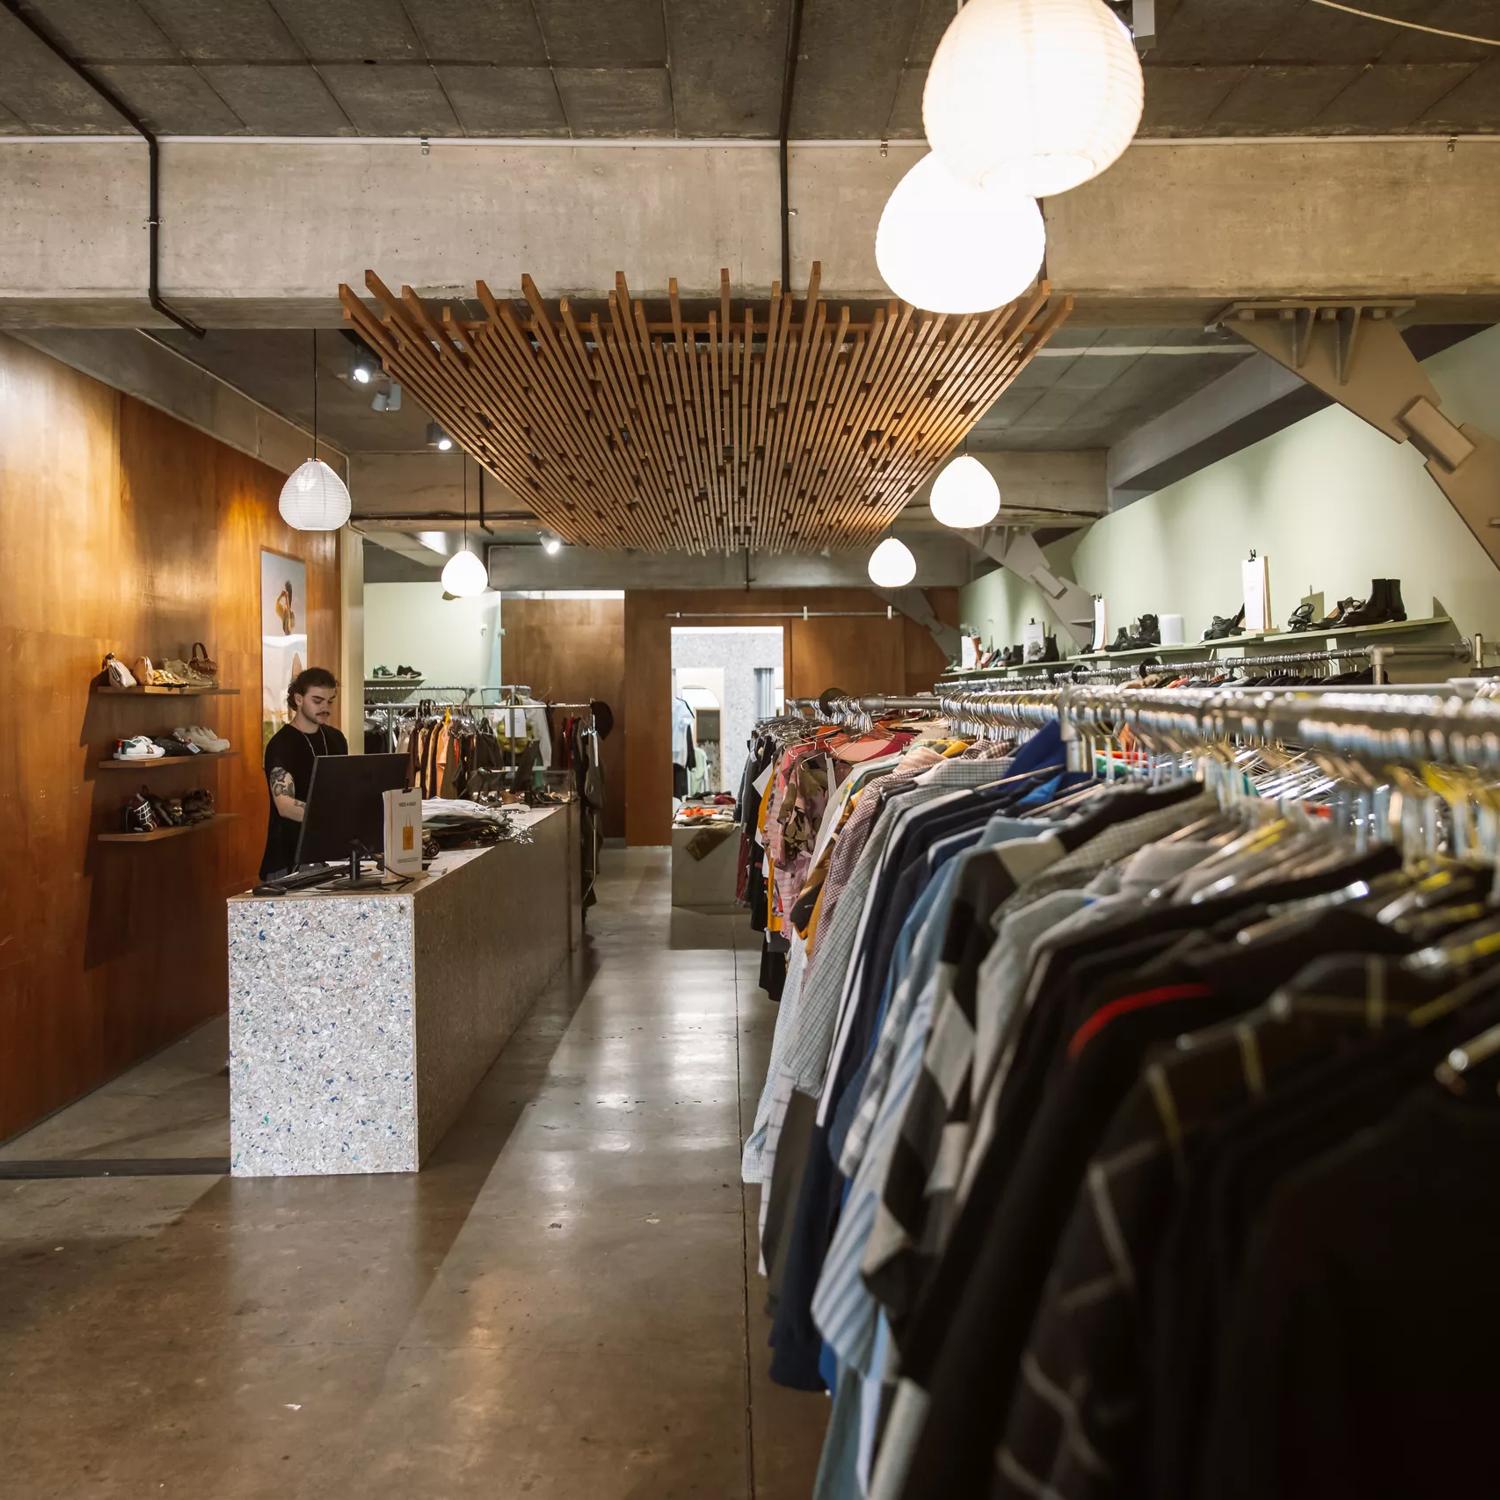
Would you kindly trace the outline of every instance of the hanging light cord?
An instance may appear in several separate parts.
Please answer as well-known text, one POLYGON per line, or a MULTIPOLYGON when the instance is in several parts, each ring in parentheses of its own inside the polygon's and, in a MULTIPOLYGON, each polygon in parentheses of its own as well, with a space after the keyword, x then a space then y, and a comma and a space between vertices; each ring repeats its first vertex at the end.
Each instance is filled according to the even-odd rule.
POLYGON ((313 460, 317 461, 318 433, 318 375, 317 352, 317 331, 312 329, 312 338, 313 434, 313 460))
POLYGON ((1430 26, 1424 24, 1366 10, 1344 3, 1340 0, 1312 0, 1316 4, 1362 18, 1449 39, 1500 48, 1500 38, 1484 37, 1430 26))

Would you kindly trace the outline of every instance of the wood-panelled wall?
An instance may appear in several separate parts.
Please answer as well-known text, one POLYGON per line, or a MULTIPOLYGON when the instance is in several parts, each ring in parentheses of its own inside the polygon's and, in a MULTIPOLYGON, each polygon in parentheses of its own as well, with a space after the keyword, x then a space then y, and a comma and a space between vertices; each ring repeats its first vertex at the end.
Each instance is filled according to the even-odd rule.
POLYGON ((226 1007, 225 897, 252 882, 263 850, 267 800, 260 760, 259 554, 263 545, 307 560, 310 660, 337 668, 339 653, 337 538, 288 531, 276 512, 283 475, 8 338, 0 337, 0 634, 7 706, 0 731, 0 824, 7 846, 0 867, 0 1140, 98 1085, 226 1007), (110 698, 90 694, 88 685, 107 649, 127 658, 184 654, 201 638, 239 696, 110 698), (116 827, 125 796, 147 779, 153 788, 179 792, 204 784, 237 820, 175 839, 133 847, 97 843, 96 834, 116 827), (116 737, 192 723, 204 722, 231 740, 238 758, 133 775, 96 769, 116 737))
POLYGON ((624 605, 622 599, 525 599, 506 596, 502 602, 501 676, 505 682, 530 684, 535 695, 553 702, 587 702, 599 699, 610 706, 614 719, 613 729, 601 742, 601 763, 606 782, 605 837, 622 837, 625 831, 625 712, 624 605))
MULTIPOLYGON (((778 611, 883 611, 886 605, 872 592, 852 588, 742 591, 627 591, 624 610, 626 679, 625 796, 626 837, 630 844, 670 843, 671 804, 670 693, 672 625, 778 625, 784 628, 784 683, 787 697, 814 697, 830 686, 855 694, 927 692, 948 664, 926 629, 898 614, 894 619, 844 617, 800 619, 776 618, 778 611), (735 618, 674 620, 668 617, 677 612, 733 612, 735 618), (740 611, 765 610, 764 616, 740 615, 740 611)), ((957 591, 927 590, 935 612, 947 623, 957 624, 957 591)))

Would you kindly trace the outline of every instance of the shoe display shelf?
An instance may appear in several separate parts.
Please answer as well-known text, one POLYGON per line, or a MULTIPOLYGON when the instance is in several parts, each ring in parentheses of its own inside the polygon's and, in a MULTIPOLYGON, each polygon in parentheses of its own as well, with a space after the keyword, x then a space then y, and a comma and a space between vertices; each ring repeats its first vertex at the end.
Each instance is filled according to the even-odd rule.
POLYGON ((1308 642, 1337 638, 1341 640, 1371 638, 1379 636, 1412 634, 1429 631, 1451 631, 1456 641, 1457 632, 1451 617, 1444 615, 1348 627, 1316 625, 1301 631, 1272 633, 1261 638, 1267 643, 1308 642))
POLYGON ((217 813, 213 816, 194 823, 166 827, 143 833, 112 832, 97 835, 97 842, 119 844, 143 844, 195 833, 237 818, 237 813, 217 813))
POLYGON ((240 752, 233 750, 222 752, 205 752, 188 755, 122 759, 111 757, 97 762, 98 769, 104 771, 141 771, 170 766, 179 766, 236 757, 240 752))
POLYGON ((1260 641, 1263 637, 1259 635, 1242 634, 1235 636, 1210 640, 1201 640, 1171 645, 1159 645, 1115 651, 1105 651, 1084 653, 1071 659, 1078 662, 1107 664, 1157 657, 1169 658, 1176 657, 1196 658, 1222 647, 1260 641))
POLYGON ((365 703, 398 704, 405 702, 409 695, 423 686, 425 678, 421 676, 400 676, 366 678, 363 685, 365 703))
POLYGON ((239 695, 239 689, 215 686, 207 687, 149 685, 139 684, 130 687, 92 686, 91 692, 98 695, 117 696, 146 696, 150 695, 179 697, 194 696, 239 695))
MULTIPOLYGON (((104 843, 145 843, 189 834, 235 818, 238 814, 216 812, 213 816, 194 823, 162 828, 146 833, 111 832, 97 834, 97 841, 104 843)), ((112 696, 238 696, 239 689, 222 687, 176 687, 138 684, 128 688, 91 686, 91 693, 112 696)), ((190 762, 233 758, 239 753, 232 749, 224 752, 207 752, 191 755, 122 760, 111 757, 97 762, 100 770, 141 772, 166 765, 182 765, 190 762)))

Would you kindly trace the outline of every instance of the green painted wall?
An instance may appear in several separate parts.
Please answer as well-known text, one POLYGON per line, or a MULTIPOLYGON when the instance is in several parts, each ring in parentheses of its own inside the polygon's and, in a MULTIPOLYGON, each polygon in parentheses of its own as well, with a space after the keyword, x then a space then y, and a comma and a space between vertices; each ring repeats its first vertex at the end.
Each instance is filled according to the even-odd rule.
MULTIPOLYGON (((1374 577, 1400 577, 1409 616, 1449 613, 1462 631, 1500 640, 1500 574, 1427 474, 1413 446, 1395 444, 1348 412, 1331 407, 1100 521, 1086 532, 1047 549, 1052 565, 1106 600, 1111 634, 1144 612, 1183 614, 1189 641, 1199 636, 1214 614, 1234 614, 1240 598, 1239 565, 1252 547, 1269 559, 1273 618, 1283 622, 1309 587, 1328 597, 1365 596, 1374 577)), ((1425 361, 1448 416, 1500 436, 1500 326, 1481 333, 1425 361)), ((961 619, 990 641, 1018 642, 1027 618, 1049 619, 1036 592, 999 568, 966 587, 960 595, 961 619)))

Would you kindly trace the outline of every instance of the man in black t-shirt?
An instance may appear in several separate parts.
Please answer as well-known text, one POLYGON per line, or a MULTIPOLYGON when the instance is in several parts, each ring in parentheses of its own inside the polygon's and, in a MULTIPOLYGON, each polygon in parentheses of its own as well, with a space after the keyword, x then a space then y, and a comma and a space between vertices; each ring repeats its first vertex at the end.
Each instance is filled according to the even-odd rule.
POLYGON ((314 666, 299 673, 290 684, 287 700, 293 719, 275 733, 265 748, 264 765, 270 796, 266 847, 259 874, 262 879, 290 869, 295 862, 299 833, 316 757, 349 754, 345 736, 329 723, 337 694, 337 680, 329 670, 314 666))

